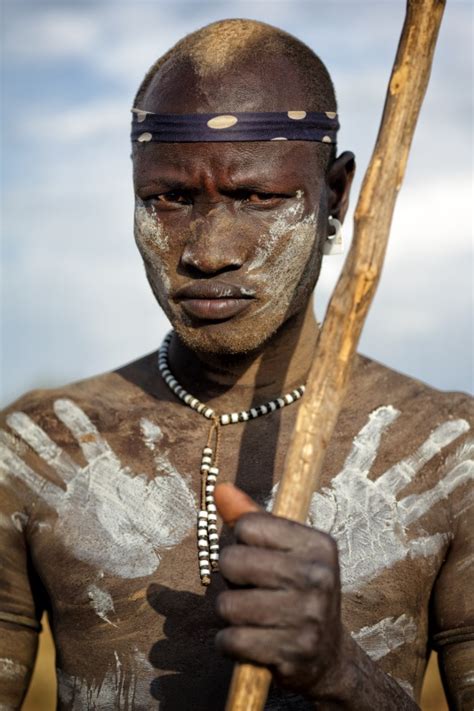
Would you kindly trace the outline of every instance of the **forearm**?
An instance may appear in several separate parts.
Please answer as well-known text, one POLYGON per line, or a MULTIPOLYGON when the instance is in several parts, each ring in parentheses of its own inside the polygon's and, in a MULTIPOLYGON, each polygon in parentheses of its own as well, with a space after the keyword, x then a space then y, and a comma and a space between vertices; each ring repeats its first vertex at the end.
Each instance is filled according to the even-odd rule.
POLYGON ((315 686, 311 696, 314 700, 315 709, 327 711, 337 710, 354 711, 373 711, 373 709, 384 709, 384 711, 415 711, 420 708, 407 693, 367 655, 357 643, 345 632, 342 652, 339 661, 328 669, 327 673, 323 677, 315 686))
POLYGON ((0 709, 19 709, 26 692, 34 664, 37 646, 37 633, 24 627, 0 621, 0 709))

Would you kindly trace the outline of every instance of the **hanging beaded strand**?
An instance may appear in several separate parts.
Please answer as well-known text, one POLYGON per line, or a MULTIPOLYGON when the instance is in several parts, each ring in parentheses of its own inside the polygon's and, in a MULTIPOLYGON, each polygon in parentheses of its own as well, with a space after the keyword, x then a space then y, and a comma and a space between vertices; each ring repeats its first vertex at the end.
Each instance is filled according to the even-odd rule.
POLYGON ((185 390, 178 382, 169 369, 168 358, 168 351, 173 332, 169 332, 158 352, 158 366, 162 377, 172 392, 188 406, 212 422, 207 442, 202 452, 201 463, 201 498, 197 524, 197 540, 200 578, 203 585, 209 585, 211 581, 211 572, 218 570, 219 552, 219 538, 217 526, 217 511, 214 498, 214 491, 219 473, 218 461, 220 438, 220 426, 245 422, 270 413, 289 405, 301 398, 305 390, 305 385, 300 386, 284 396, 248 410, 220 415, 185 390))

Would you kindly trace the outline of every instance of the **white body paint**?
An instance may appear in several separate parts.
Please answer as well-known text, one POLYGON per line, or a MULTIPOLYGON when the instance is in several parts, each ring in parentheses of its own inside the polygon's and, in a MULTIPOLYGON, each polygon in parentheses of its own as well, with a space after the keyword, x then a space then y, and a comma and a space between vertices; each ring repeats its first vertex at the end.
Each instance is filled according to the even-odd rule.
MULTIPOLYGON (((82 469, 62 450, 23 412, 12 413, 7 422, 61 477, 66 485, 66 491, 39 478, 11 447, 11 437, 0 431, 0 462, 8 476, 17 477, 57 511, 59 532, 79 558, 96 565, 113 574, 130 578, 152 574, 159 564, 159 549, 171 547, 180 542, 194 525, 196 510, 195 496, 183 476, 176 471, 161 444, 162 434, 159 426, 144 417, 140 423, 142 440, 154 456, 157 477, 150 480, 123 467, 111 449, 82 410, 69 400, 57 400, 54 407, 57 416, 76 438, 88 463, 82 469), (77 511, 82 511, 87 539, 77 540, 77 511), (70 517, 74 522, 72 531, 67 527, 70 517)), ((340 556, 342 587, 345 592, 358 591, 388 568, 407 558, 435 555, 448 540, 444 532, 410 538, 408 529, 441 500, 473 477, 473 444, 465 444, 447 459, 438 482, 433 488, 419 494, 397 498, 404 488, 413 481, 426 463, 470 428, 465 420, 449 420, 438 426, 414 453, 391 467, 374 481, 368 478, 383 435, 401 413, 390 405, 374 411, 355 439, 341 471, 332 480, 330 486, 313 495, 308 522, 331 534, 337 542, 340 556)), ((385 617, 373 625, 353 632, 355 639, 376 660, 416 638, 416 624, 411 616, 385 617)), ((73 679, 75 694, 102 701, 102 694, 111 694, 117 699, 117 673, 116 669, 94 690, 73 679)), ((94 611, 107 622, 114 608, 110 595, 96 586, 89 586, 89 597, 94 611)), ((62 679, 63 695, 70 692, 72 681, 62 679)))
MULTIPOLYGON (((268 260, 280 243, 282 237, 287 236, 285 247, 279 261, 279 265, 283 257, 285 270, 291 269, 300 275, 314 241, 316 232, 317 213, 315 212, 302 218, 305 208, 303 191, 298 191, 295 202, 279 212, 270 224, 268 230, 263 233, 259 240, 254 257, 248 269, 249 273, 262 267, 268 260), (309 249, 304 248, 307 242, 309 249)), ((275 286, 274 278, 278 275, 274 273, 279 267, 275 266, 271 275, 267 276, 267 281, 275 286)), ((259 278, 264 279, 263 274, 259 278)))
POLYGON ((150 693, 150 682, 153 678, 154 669, 142 653, 135 649, 127 659, 120 659, 118 654, 114 652, 115 662, 106 673, 105 677, 93 682, 67 674, 58 668, 57 673, 59 698, 62 704, 71 711, 83 711, 87 709, 99 709, 103 711, 125 711, 132 708, 158 708, 158 702, 153 702, 150 693))
POLYGON ((13 680, 19 677, 23 678, 27 674, 28 670, 27 667, 9 658, 0 658, 0 678, 13 680))
POLYGON ((342 588, 344 592, 359 591, 364 584, 372 580, 384 570, 409 557, 431 556, 437 553, 446 542, 446 533, 410 538, 407 530, 410 525, 421 518, 432 506, 474 475, 473 462, 465 459, 465 452, 459 452, 455 462, 448 462, 449 469, 438 484, 427 492, 397 500, 397 495, 409 484, 428 461, 469 429, 468 423, 463 419, 447 421, 435 429, 427 440, 410 456, 394 465, 374 481, 369 478, 370 469, 377 455, 381 437, 400 413, 391 406, 377 408, 369 417, 369 421, 355 438, 350 452, 340 473, 332 479, 330 486, 313 495, 309 516, 310 524, 331 534, 337 542, 341 564, 342 588))
POLYGON ((406 643, 412 642, 416 639, 417 627, 413 618, 407 614, 403 614, 397 618, 393 617, 388 617, 383 619, 371 626, 363 627, 352 635, 357 642, 375 662, 393 651, 406 643))
POLYGON ((134 234, 136 243, 142 256, 147 258, 153 264, 153 268, 157 270, 159 278, 167 291, 169 292, 171 283, 163 256, 168 250, 168 246, 169 238, 165 231, 162 223, 154 207, 148 210, 142 200, 137 196, 135 202, 134 227, 134 234))
POLYGON ((164 231, 163 226, 153 205, 149 212, 142 200, 136 196, 135 213, 135 224, 139 231, 141 238, 157 246, 162 251, 168 250, 168 237, 164 231))
POLYGON ((117 627, 117 625, 108 618, 109 613, 115 613, 115 610, 113 600, 109 592, 100 588, 97 585, 93 584, 87 588, 87 595, 90 601, 90 605, 99 617, 110 625, 117 627))
MULTIPOLYGON (((195 496, 188 482, 173 466, 162 448, 155 456, 156 476, 150 480, 145 474, 135 473, 123 466, 111 448, 82 410, 70 400, 62 399, 53 403, 56 415, 76 439, 87 462, 83 469, 23 412, 15 412, 8 416, 8 425, 32 447, 43 460, 58 473, 66 486, 66 490, 41 478, 7 446, 0 447, 0 466, 11 476, 21 479, 36 495, 57 512, 56 532, 78 558, 113 575, 128 578, 147 576, 155 571, 160 561, 159 551, 180 543, 194 525, 197 510, 195 496)), ((161 431, 156 425, 150 439, 156 444, 162 437, 161 431)))
MULTIPOLYGON (((378 452, 382 436, 401 413, 391 406, 383 406, 371 413, 367 423, 354 439, 351 449, 342 469, 332 480, 330 486, 313 495, 308 523, 313 526, 330 534, 336 541, 338 546, 343 592, 358 592, 388 568, 405 559, 436 555, 447 542, 448 534, 441 532, 428 536, 410 537, 408 528, 456 488, 474 477, 473 444, 461 446, 456 453, 447 459, 437 484, 426 492, 397 499, 397 495, 411 482, 426 464, 445 447, 469 430, 469 424, 463 419, 449 420, 438 426, 415 452, 389 469, 374 481, 368 477, 378 452)), ((354 632, 354 637, 370 656, 377 660, 403 644, 414 640, 416 633, 415 621, 405 614, 400 617, 386 617, 374 625, 354 632)), ((269 510, 278 487, 276 484, 268 506, 269 510)))

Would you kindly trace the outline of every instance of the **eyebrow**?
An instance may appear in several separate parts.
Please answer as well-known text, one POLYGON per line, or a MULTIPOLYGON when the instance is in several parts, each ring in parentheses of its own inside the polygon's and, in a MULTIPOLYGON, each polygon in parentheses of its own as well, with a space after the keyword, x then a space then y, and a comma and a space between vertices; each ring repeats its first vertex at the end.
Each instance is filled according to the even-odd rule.
MULTIPOLYGON (((275 193, 288 194, 297 190, 301 186, 290 187, 282 184, 281 176, 275 178, 275 180, 270 180, 266 177, 246 176, 242 175, 230 180, 219 186, 219 192, 226 194, 232 194, 242 190, 252 190, 263 193, 275 193)), ((138 181, 138 188, 143 190, 150 189, 159 189, 165 191, 181 190, 188 192, 199 192, 203 189, 201 185, 197 186, 192 181, 163 175, 147 181, 142 184, 138 181)))

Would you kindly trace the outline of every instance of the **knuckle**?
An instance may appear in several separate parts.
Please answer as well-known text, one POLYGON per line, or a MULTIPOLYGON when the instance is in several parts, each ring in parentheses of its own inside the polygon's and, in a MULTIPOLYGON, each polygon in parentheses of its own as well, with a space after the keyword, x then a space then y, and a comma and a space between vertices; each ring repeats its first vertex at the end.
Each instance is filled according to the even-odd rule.
POLYGON ((334 538, 325 532, 323 535, 325 546, 331 562, 335 565, 339 564, 338 563, 338 551, 337 544, 334 538))
POLYGON ((223 548, 219 553, 219 567, 225 576, 226 571, 230 571, 232 568, 236 558, 237 553, 236 546, 232 545, 228 545, 223 548))
POLYGON ((224 619, 229 619, 232 615, 233 606, 231 594, 227 591, 221 593, 217 596, 216 603, 216 611, 219 616, 224 619))
POLYGON ((306 583, 309 588, 315 588, 325 593, 333 591, 337 583, 337 578, 336 571, 332 568, 328 566, 313 562, 309 562, 306 567, 305 578, 306 583))
POLYGON ((322 616, 321 602, 318 596, 311 594, 307 595, 303 605, 304 618, 307 623, 312 624, 318 624, 321 622, 322 616))
POLYGON ((293 661, 287 660, 283 660, 278 665, 278 672, 279 676, 283 679, 290 679, 296 676, 298 669, 297 664, 293 661))
POLYGON ((250 513, 243 514, 237 521, 234 527, 234 534, 238 540, 245 539, 250 535, 258 533, 259 528, 264 524, 268 517, 268 514, 261 512, 248 512, 250 513))
POLYGON ((225 629, 219 631, 216 635, 215 639, 215 643, 218 650, 224 653, 230 652, 232 648, 232 629, 225 629))
POLYGON ((298 648, 300 657, 307 659, 312 659, 315 655, 318 647, 319 639, 319 633, 315 627, 307 627, 301 631, 298 636, 298 648))

